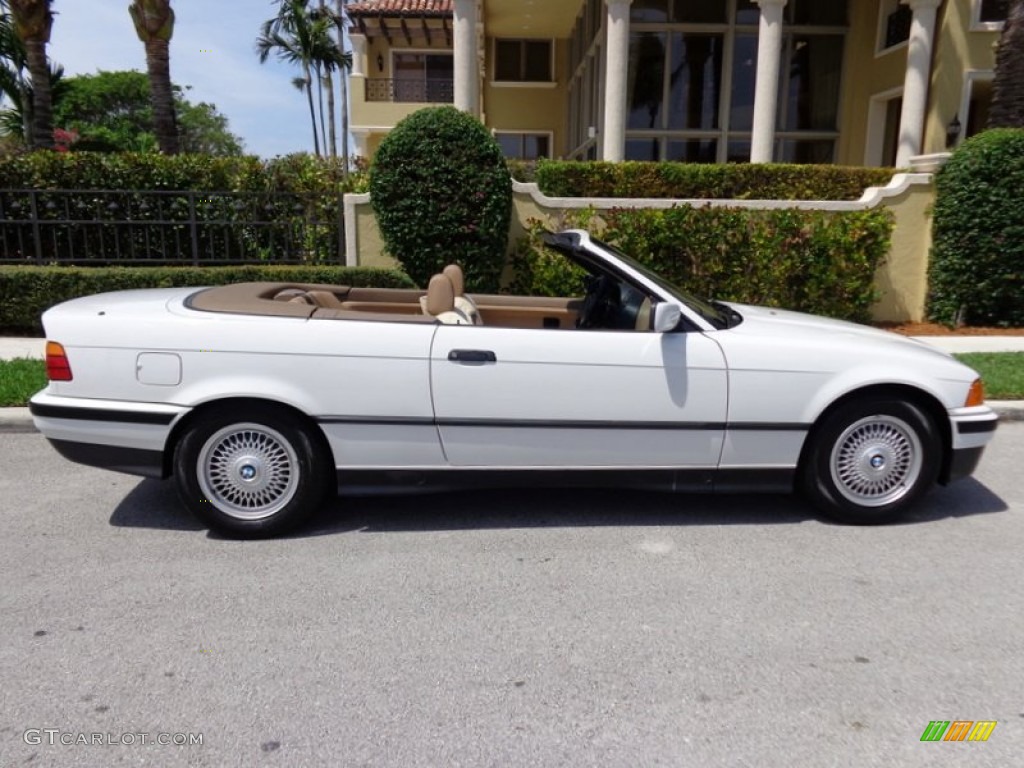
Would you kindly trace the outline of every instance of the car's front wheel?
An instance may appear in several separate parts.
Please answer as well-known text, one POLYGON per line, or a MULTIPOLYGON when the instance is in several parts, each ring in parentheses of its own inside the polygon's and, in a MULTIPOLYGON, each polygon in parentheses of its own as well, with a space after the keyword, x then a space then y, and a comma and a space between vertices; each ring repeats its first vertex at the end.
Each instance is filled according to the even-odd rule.
POLYGON ((915 404, 899 400, 872 398, 853 401, 839 407, 825 418, 812 434, 802 469, 802 484, 805 494, 816 507, 832 518, 852 524, 873 524, 889 522, 897 518, 933 485, 938 475, 941 461, 941 445, 938 432, 931 418, 915 404))
POLYGON ((327 488, 327 461, 306 428, 287 412, 269 409, 257 415, 239 412, 211 413, 192 425, 178 444, 174 458, 174 469, 179 495, 187 508, 218 532, 237 537, 263 537, 277 535, 295 527, 320 506, 327 488))

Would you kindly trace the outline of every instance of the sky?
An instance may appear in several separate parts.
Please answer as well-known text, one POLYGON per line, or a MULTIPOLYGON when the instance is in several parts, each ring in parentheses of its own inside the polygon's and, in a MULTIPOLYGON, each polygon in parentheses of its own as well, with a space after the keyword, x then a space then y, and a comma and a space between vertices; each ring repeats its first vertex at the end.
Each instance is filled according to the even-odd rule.
MULTIPOLYGON (((262 22, 275 14, 271 0, 172 0, 177 20, 170 46, 171 79, 177 84, 191 87, 186 96, 192 103, 209 102, 228 118, 230 131, 243 139, 245 152, 267 158, 299 151, 313 151, 312 134, 305 97, 290 83, 301 71, 271 59, 261 66, 253 47, 262 22)), ((48 51, 51 60, 64 66, 66 75, 130 69, 146 72, 144 48, 135 33, 128 10, 129 0, 54 0, 55 19, 48 51)))

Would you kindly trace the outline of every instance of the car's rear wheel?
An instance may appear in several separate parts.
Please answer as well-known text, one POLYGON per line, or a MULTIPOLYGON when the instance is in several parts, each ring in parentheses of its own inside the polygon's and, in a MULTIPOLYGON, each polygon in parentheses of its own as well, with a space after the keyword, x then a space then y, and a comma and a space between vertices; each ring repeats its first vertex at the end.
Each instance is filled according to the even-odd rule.
POLYGON ((321 505, 327 486, 328 461, 305 426, 284 410, 268 409, 258 414, 237 412, 213 413, 201 418, 188 429, 175 451, 174 468, 179 494, 185 506, 216 531, 236 537, 264 537, 280 534, 298 525, 321 505))
POLYGON ((941 444, 937 429, 931 418, 915 404, 899 400, 872 398, 853 401, 840 407, 825 417, 812 434, 802 469, 802 488, 811 502, 825 514, 840 521, 855 524, 873 524, 889 522, 897 518, 933 485, 938 475, 941 459, 941 444))

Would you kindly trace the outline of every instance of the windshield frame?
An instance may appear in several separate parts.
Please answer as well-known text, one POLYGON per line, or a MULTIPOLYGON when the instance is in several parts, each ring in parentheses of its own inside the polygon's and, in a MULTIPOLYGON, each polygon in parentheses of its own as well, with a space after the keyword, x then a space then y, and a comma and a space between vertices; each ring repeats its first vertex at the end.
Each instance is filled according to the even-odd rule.
POLYGON ((718 309, 708 302, 698 298, 676 285, 627 254, 623 252, 618 248, 590 235, 589 240, 594 246, 607 252, 657 286, 664 292, 685 306, 719 331, 730 327, 730 318, 726 313, 718 309))

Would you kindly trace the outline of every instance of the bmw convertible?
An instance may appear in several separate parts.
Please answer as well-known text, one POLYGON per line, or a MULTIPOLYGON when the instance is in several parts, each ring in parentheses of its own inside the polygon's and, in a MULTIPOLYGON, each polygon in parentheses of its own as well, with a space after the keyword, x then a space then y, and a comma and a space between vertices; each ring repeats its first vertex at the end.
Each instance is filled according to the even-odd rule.
POLYGON ((337 489, 533 485, 640 487, 679 492, 797 491, 826 516, 852 524, 880 523, 896 519, 932 487, 972 473, 996 427, 997 415, 985 405, 981 381, 973 370, 925 343, 859 325, 776 309, 699 300, 583 230, 545 235, 546 246, 582 268, 580 295, 566 298, 465 294, 462 271, 454 263, 432 277, 426 290, 378 289, 316 284, 258 283, 106 293, 65 302, 44 313, 49 384, 30 401, 35 424, 61 455, 82 464, 158 478, 173 476, 183 505, 220 533, 239 537, 272 536, 297 527, 337 489))

